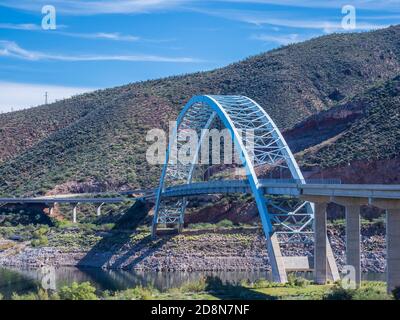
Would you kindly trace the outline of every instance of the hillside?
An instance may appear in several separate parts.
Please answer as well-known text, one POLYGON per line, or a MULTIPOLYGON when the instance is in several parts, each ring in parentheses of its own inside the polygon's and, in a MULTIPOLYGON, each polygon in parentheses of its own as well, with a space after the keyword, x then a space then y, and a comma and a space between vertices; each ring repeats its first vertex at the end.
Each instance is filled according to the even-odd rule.
MULTIPOLYGON (((74 192, 112 190, 124 188, 156 185, 160 168, 149 166, 145 160, 146 143, 145 138, 147 130, 156 127, 165 128, 169 120, 174 120, 180 109, 191 96, 204 93, 211 94, 241 94, 251 97, 261 104, 283 130, 294 130, 298 124, 323 111, 335 109, 368 91, 372 100, 375 93, 369 90, 396 77, 400 72, 400 25, 372 32, 351 34, 333 34, 277 49, 216 70, 137 83, 82 95, 53 104, 23 111, 0 115, 0 195, 39 194, 49 192, 74 192)), ((297 142, 296 152, 314 146, 330 138, 332 134, 328 132, 326 137, 319 135, 297 142)), ((302 164, 320 164, 322 156, 333 154, 329 149, 319 148, 317 152, 311 152, 302 158, 302 164)), ((385 140, 377 140, 372 158, 380 158, 385 148, 385 140)), ((343 155, 343 161, 365 159, 361 152, 343 155)), ((342 149, 348 143, 356 143, 357 137, 353 134, 353 140, 345 139, 340 145, 342 149)), ((323 165, 338 165, 331 157, 326 157, 323 165)), ((382 115, 373 120, 380 123, 384 120, 382 115)), ((372 130, 371 126, 359 125, 366 130, 372 130)), ((377 125, 375 132, 379 133, 381 127, 377 125)), ((397 147, 390 152, 398 153, 397 147)), ((347 128, 347 123, 338 133, 347 128)), ((297 139, 288 139, 293 143, 297 139)))
MULTIPOLYGON (((299 154, 300 164, 303 168, 318 166, 322 168, 338 168, 351 166, 354 161, 374 169, 369 174, 369 178, 373 178, 377 182, 385 182, 382 178, 391 183, 400 183, 400 174, 398 167, 390 168, 390 164, 400 163, 400 75, 380 84, 364 93, 358 95, 349 102, 329 111, 321 113, 312 119, 321 127, 325 126, 325 130, 309 129, 308 134, 324 131, 328 128, 332 136, 325 136, 325 141, 309 148, 299 154), (342 118, 341 125, 337 125, 331 121, 333 112, 336 116, 341 114, 342 118), (382 176, 380 180, 376 180, 378 175, 382 176), (377 166, 378 160, 381 165, 377 166)), ((306 126, 310 121, 305 120, 298 128, 306 126)))

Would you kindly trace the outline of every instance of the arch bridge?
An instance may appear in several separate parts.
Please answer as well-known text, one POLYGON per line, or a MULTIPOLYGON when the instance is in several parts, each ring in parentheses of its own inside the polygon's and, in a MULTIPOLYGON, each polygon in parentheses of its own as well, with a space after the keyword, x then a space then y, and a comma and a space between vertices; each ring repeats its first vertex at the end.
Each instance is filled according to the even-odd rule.
MULTIPOLYGON (((156 201, 152 232, 155 237, 159 225, 175 226, 180 231, 183 226, 185 213, 188 202, 188 191, 194 183, 206 179, 206 172, 210 171, 210 164, 200 164, 200 152, 203 144, 208 143, 207 129, 228 129, 234 146, 241 159, 236 165, 241 165, 246 177, 246 181, 238 182, 226 182, 229 189, 236 183, 238 188, 246 188, 254 197, 261 220, 267 243, 267 249, 274 281, 287 282, 287 270, 308 269, 308 256, 282 256, 281 244, 288 246, 295 241, 302 242, 312 241, 314 213, 314 205, 299 198, 299 194, 286 191, 279 192, 279 196, 268 191, 263 184, 265 177, 274 178, 278 184, 282 178, 292 180, 304 185, 306 182, 284 138, 271 118, 260 105, 250 98, 242 96, 216 96, 209 95, 193 97, 183 109, 178 117, 168 148, 158 188, 155 195, 156 201), (176 152, 185 144, 188 130, 196 131, 199 140, 196 149, 192 154, 189 163, 184 163, 176 156, 176 152), (178 193, 176 189, 177 185, 188 190, 178 193), (171 188, 176 192, 170 195, 171 188)), ((336 281, 339 277, 337 268, 328 239, 327 242, 327 263, 330 278, 336 281)), ((210 189, 215 182, 208 181, 205 186, 210 189)), ((209 189, 208 193, 215 193, 219 190, 209 189)))

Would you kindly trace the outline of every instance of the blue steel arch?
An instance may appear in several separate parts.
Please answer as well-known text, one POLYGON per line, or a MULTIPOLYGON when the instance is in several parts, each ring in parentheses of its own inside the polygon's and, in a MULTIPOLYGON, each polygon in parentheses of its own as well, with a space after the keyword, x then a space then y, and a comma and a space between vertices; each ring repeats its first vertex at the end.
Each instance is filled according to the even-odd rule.
MULTIPOLYGON (((231 106, 229 103, 233 101, 239 101, 239 108, 246 102, 248 107, 258 119, 262 121, 261 126, 268 130, 272 138, 275 142, 290 171, 293 179, 304 181, 304 178, 285 140, 276 125, 271 118, 260 105, 250 98, 242 96, 207 96, 195 96, 187 103, 179 115, 177 120, 177 124, 174 130, 174 136, 178 135, 178 130, 188 112, 194 105, 199 104, 208 106, 221 120, 225 126, 231 133, 235 146, 237 147, 247 174, 248 179, 261 217, 264 230, 266 234, 273 232, 271 221, 265 201, 256 172, 246 148, 238 131, 243 129, 243 127, 238 128, 235 124, 235 120, 231 118, 229 110, 231 106)), ((163 169, 157 196, 154 219, 154 225, 158 224, 158 213, 164 187, 164 181, 170 159, 170 152, 174 141, 170 141, 166 156, 166 160, 163 169)), ((187 183, 190 183, 192 176, 193 166, 190 171, 187 183)), ((241 118, 247 115, 242 113, 241 118)))
MULTIPOLYGON (((257 165, 269 164, 286 167, 290 172, 292 178, 305 183, 304 178, 285 140, 274 122, 262 107, 250 98, 242 96, 218 96, 207 95, 193 97, 185 106, 179 115, 173 133, 173 137, 177 137, 180 130, 189 129, 208 129, 215 118, 219 118, 231 134, 235 146, 241 157, 252 192, 254 196, 261 219, 264 232, 267 238, 268 250, 273 273, 275 279, 282 282, 286 282, 286 276, 277 239, 274 233, 272 221, 255 167, 257 165), (250 154, 238 130, 251 129, 255 130, 255 136, 254 151, 250 154)), ((154 237, 158 223, 177 223, 182 226, 184 213, 186 206, 186 199, 179 200, 175 205, 168 204, 163 206, 163 193, 166 179, 186 179, 186 183, 190 183, 192 179, 194 163, 188 168, 179 168, 179 160, 171 158, 171 152, 175 140, 170 140, 160 180, 159 188, 157 193, 152 232, 154 237), (176 160, 172 165, 169 160, 176 160)), ((312 216, 313 208, 308 204, 308 210, 312 216)), ((200 137, 199 148, 203 142, 203 137, 200 137)), ((195 156, 197 157, 199 153, 198 149, 195 156)))

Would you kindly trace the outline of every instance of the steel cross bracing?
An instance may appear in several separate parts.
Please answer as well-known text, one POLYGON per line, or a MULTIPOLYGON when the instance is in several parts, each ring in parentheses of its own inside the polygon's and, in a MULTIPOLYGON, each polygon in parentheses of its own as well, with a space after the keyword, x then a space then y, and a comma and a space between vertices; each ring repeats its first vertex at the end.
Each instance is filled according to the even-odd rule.
MULTIPOLYGON (((171 142, 175 142, 177 147, 173 148, 174 144, 170 143, 168 151, 168 162, 164 167, 163 174, 160 184, 160 191, 157 197, 154 224, 183 224, 187 198, 179 198, 174 201, 162 199, 162 190, 175 184, 191 183, 198 158, 201 144, 203 139, 202 129, 210 129, 218 118, 241 142, 236 141, 235 146, 239 146, 240 152, 247 154, 247 160, 245 164, 256 185, 258 178, 255 173, 256 168, 265 165, 275 168, 289 169, 292 178, 304 181, 301 173, 285 141, 273 121, 259 105, 249 98, 241 96, 206 96, 204 97, 196 97, 187 104, 178 119, 171 142), (186 142, 186 135, 189 129, 197 133, 200 142, 191 163, 182 165, 177 156, 177 152, 186 142)), ((263 211, 262 216, 267 227, 266 231, 271 232, 275 231, 280 235, 286 234, 285 241, 299 239, 298 235, 309 234, 312 228, 313 215, 311 205, 295 199, 291 199, 289 207, 287 199, 281 199, 258 194, 258 202, 264 202, 258 206, 263 211)))
MULTIPOLYGON (((305 241, 305 237, 309 237, 312 228, 313 214, 313 206, 309 203, 285 196, 281 198, 265 193, 261 179, 265 177, 261 173, 264 169, 273 179, 279 169, 279 178, 293 179, 305 185, 302 174, 288 146, 277 127, 263 108, 251 99, 243 96, 195 96, 187 103, 178 117, 166 154, 166 159, 161 175, 159 187, 156 192, 156 202, 151 235, 155 236, 158 224, 178 225, 178 231, 182 228, 187 201, 185 196, 173 198, 168 196, 168 192, 173 185, 191 184, 198 162, 201 145, 210 138, 204 134, 204 130, 217 126, 221 123, 229 132, 235 148, 240 157, 240 161, 245 169, 249 189, 254 197, 260 216, 267 243, 267 248, 274 281, 287 282, 285 263, 279 244, 280 240, 289 241, 305 241), (186 147, 187 137, 192 136, 194 131, 199 142, 194 153, 190 155, 190 162, 182 163, 181 147, 186 147), (286 176, 282 176, 283 170, 287 171, 286 176)), ((335 262, 328 259, 332 271, 336 267, 335 262)))

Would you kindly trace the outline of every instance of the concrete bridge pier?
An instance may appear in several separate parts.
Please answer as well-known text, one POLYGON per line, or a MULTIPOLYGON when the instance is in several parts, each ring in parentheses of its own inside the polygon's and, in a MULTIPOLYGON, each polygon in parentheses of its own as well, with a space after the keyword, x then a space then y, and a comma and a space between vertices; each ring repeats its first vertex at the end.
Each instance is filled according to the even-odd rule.
POLYGON ((361 285, 361 241, 360 218, 360 206, 348 205, 345 207, 346 217, 346 264, 354 267, 355 271, 355 284, 358 289, 361 285))
POLYGON ((77 208, 79 204, 80 203, 73 203, 73 223, 76 224, 77 222, 77 208))
POLYGON ((346 264, 354 267, 355 273, 355 277, 354 281, 356 287, 360 287, 361 283, 361 244, 360 221, 360 205, 365 204, 365 200, 355 199, 341 199, 321 197, 317 199, 313 198, 314 201, 318 200, 315 205, 315 218, 314 222, 315 242, 315 255, 314 259, 315 263, 315 282, 319 284, 325 284, 328 279, 327 274, 329 268, 327 261, 334 258, 332 251, 328 249, 329 242, 327 238, 326 217, 326 210, 328 202, 333 202, 345 206, 346 216, 346 264))
POLYGON ((104 202, 102 203, 97 207, 96 214, 98 217, 101 216, 101 209, 102 207, 105 203, 104 202))
POLYGON ((330 263, 329 243, 326 237, 326 211, 327 203, 332 202, 345 206, 346 214, 346 263, 355 268, 355 283, 358 288, 361 284, 361 241, 360 218, 360 206, 364 205, 368 203, 379 208, 386 210, 386 228, 387 250, 387 291, 390 294, 394 288, 400 287, 400 200, 391 199, 367 198, 342 196, 301 196, 305 200, 311 201, 315 203, 315 217, 314 222, 315 244, 315 258, 314 256, 315 280, 316 283, 323 284, 327 281, 330 263))
POLYGON ((54 215, 54 209, 57 204, 56 202, 52 203, 48 203, 47 205, 48 207, 48 211, 49 217, 53 217, 54 215))
POLYGON ((391 293, 396 287, 400 287, 400 200, 396 200, 374 199, 371 203, 373 205, 386 210, 386 247, 387 270, 386 268, 387 276, 387 287, 388 293, 391 293))
POLYGON ((362 272, 361 267, 361 235, 360 212, 360 206, 369 204, 366 198, 337 197, 332 197, 330 201, 345 207, 346 227, 346 264, 350 266, 354 267, 355 273, 355 285, 358 289, 361 285, 361 276, 362 272))
POLYGON ((400 209, 387 209, 386 217, 387 217, 387 275, 387 279, 388 291, 390 292, 396 288, 396 287, 400 287, 400 209))
POLYGON ((325 284, 327 281, 328 272, 327 257, 327 234, 326 217, 326 213, 327 203, 315 203, 314 224, 315 239, 314 240, 314 266, 315 272, 314 276, 316 284, 325 284))

